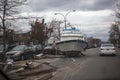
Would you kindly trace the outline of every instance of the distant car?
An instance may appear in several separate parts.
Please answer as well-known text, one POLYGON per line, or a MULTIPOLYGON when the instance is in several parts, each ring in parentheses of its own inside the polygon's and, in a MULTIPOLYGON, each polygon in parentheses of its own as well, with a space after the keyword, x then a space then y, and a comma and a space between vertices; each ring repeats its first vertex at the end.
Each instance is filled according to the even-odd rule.
POLYGON ((100 56, 103 55, 116 55, 116 50, 113 44, 109 43, 103 43, 105 44, 101 44, 100 51, 100 56))
POLYGON ((24 45, 19 45, 15 47, 10 51, 6 53, 8 59, 13 59, 14 61, 17 60, 22 60, 31 58, 35 58, 33 57, 37 54, 33 47, 24 45))

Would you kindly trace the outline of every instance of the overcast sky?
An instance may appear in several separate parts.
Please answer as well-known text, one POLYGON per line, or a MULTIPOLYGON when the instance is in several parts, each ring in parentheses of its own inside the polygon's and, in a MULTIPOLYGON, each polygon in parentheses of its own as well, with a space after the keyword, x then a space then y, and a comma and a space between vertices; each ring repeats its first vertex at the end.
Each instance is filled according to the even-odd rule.
MULTIPOLYGON (((67 17, 67 21, 74 25, 75 24, 80 27, 81 31, 82 32, 88 36, 88 37, 92 36, 98 38, 99 38, 105 41, 108 39, 108 33, 110 26, 113 23, 114 19, 114 15, 113 17, 114 11, 112 10, 115 10, 115 4, 119 1, 117 0, 28 0, 29 5, 27 6, 23 6, 21 12, 22 10, 22 15, 29 15, 40 16, 44 16, 46 20, 46 22, 48 22, 55 18, 55 19, 64 21, 63 20, 63 17, 60 15, 54 15, 54 13, 61 13, 65 15, 65 14, 71 10, 76 10, 76 12, 71 12, 67 17)), ((31 27, 23 27, 27 29, 31 27)))

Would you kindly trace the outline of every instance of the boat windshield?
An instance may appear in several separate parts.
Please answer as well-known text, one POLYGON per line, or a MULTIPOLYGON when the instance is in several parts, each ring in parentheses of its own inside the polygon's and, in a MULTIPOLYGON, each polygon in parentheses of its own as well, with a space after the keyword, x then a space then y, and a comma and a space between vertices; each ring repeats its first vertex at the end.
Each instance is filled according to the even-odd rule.
POLYGON ((81 34, 80 29, 77 29, 73 27, 74 28, 69 28, 63 29, 63 32, 61 33, 66 34, 72 33, 76 34, 80 34, 80 32, 81 34))

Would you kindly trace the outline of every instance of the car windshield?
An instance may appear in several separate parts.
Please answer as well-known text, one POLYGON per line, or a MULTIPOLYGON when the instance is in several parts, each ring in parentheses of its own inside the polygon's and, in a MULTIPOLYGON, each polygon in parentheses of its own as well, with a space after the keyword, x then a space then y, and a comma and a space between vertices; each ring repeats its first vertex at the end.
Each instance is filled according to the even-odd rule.
POLYGON ((25 45, 20 45, 15 47, 10 51, 21 51, 25 49, 25 45))
POLYGON ((14 80, 120 80, 120 0, 0 0, 0 45, 4 45, 4 47, 0 46, 0 68, 15 78, 14 80), (9 60, 7 59, 12 59, 13 63, 7 64, 9 60), (9 45, 6 49, 5 45, 9 45), (52 79, 48 79, 48 77, 51 78, 52 79))

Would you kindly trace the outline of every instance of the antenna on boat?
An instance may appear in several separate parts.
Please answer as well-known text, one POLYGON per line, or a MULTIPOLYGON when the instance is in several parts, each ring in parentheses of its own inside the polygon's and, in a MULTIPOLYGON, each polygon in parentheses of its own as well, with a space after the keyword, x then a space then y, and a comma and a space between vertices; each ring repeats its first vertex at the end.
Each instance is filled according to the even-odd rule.
POLYGON ((68 23, 68 25, 72 28, 73 28, 71 24, 72 23, 68 23))
POLYGON ((74 30, 77 28, 73 27, 69 22, 68 25, 74 30))

